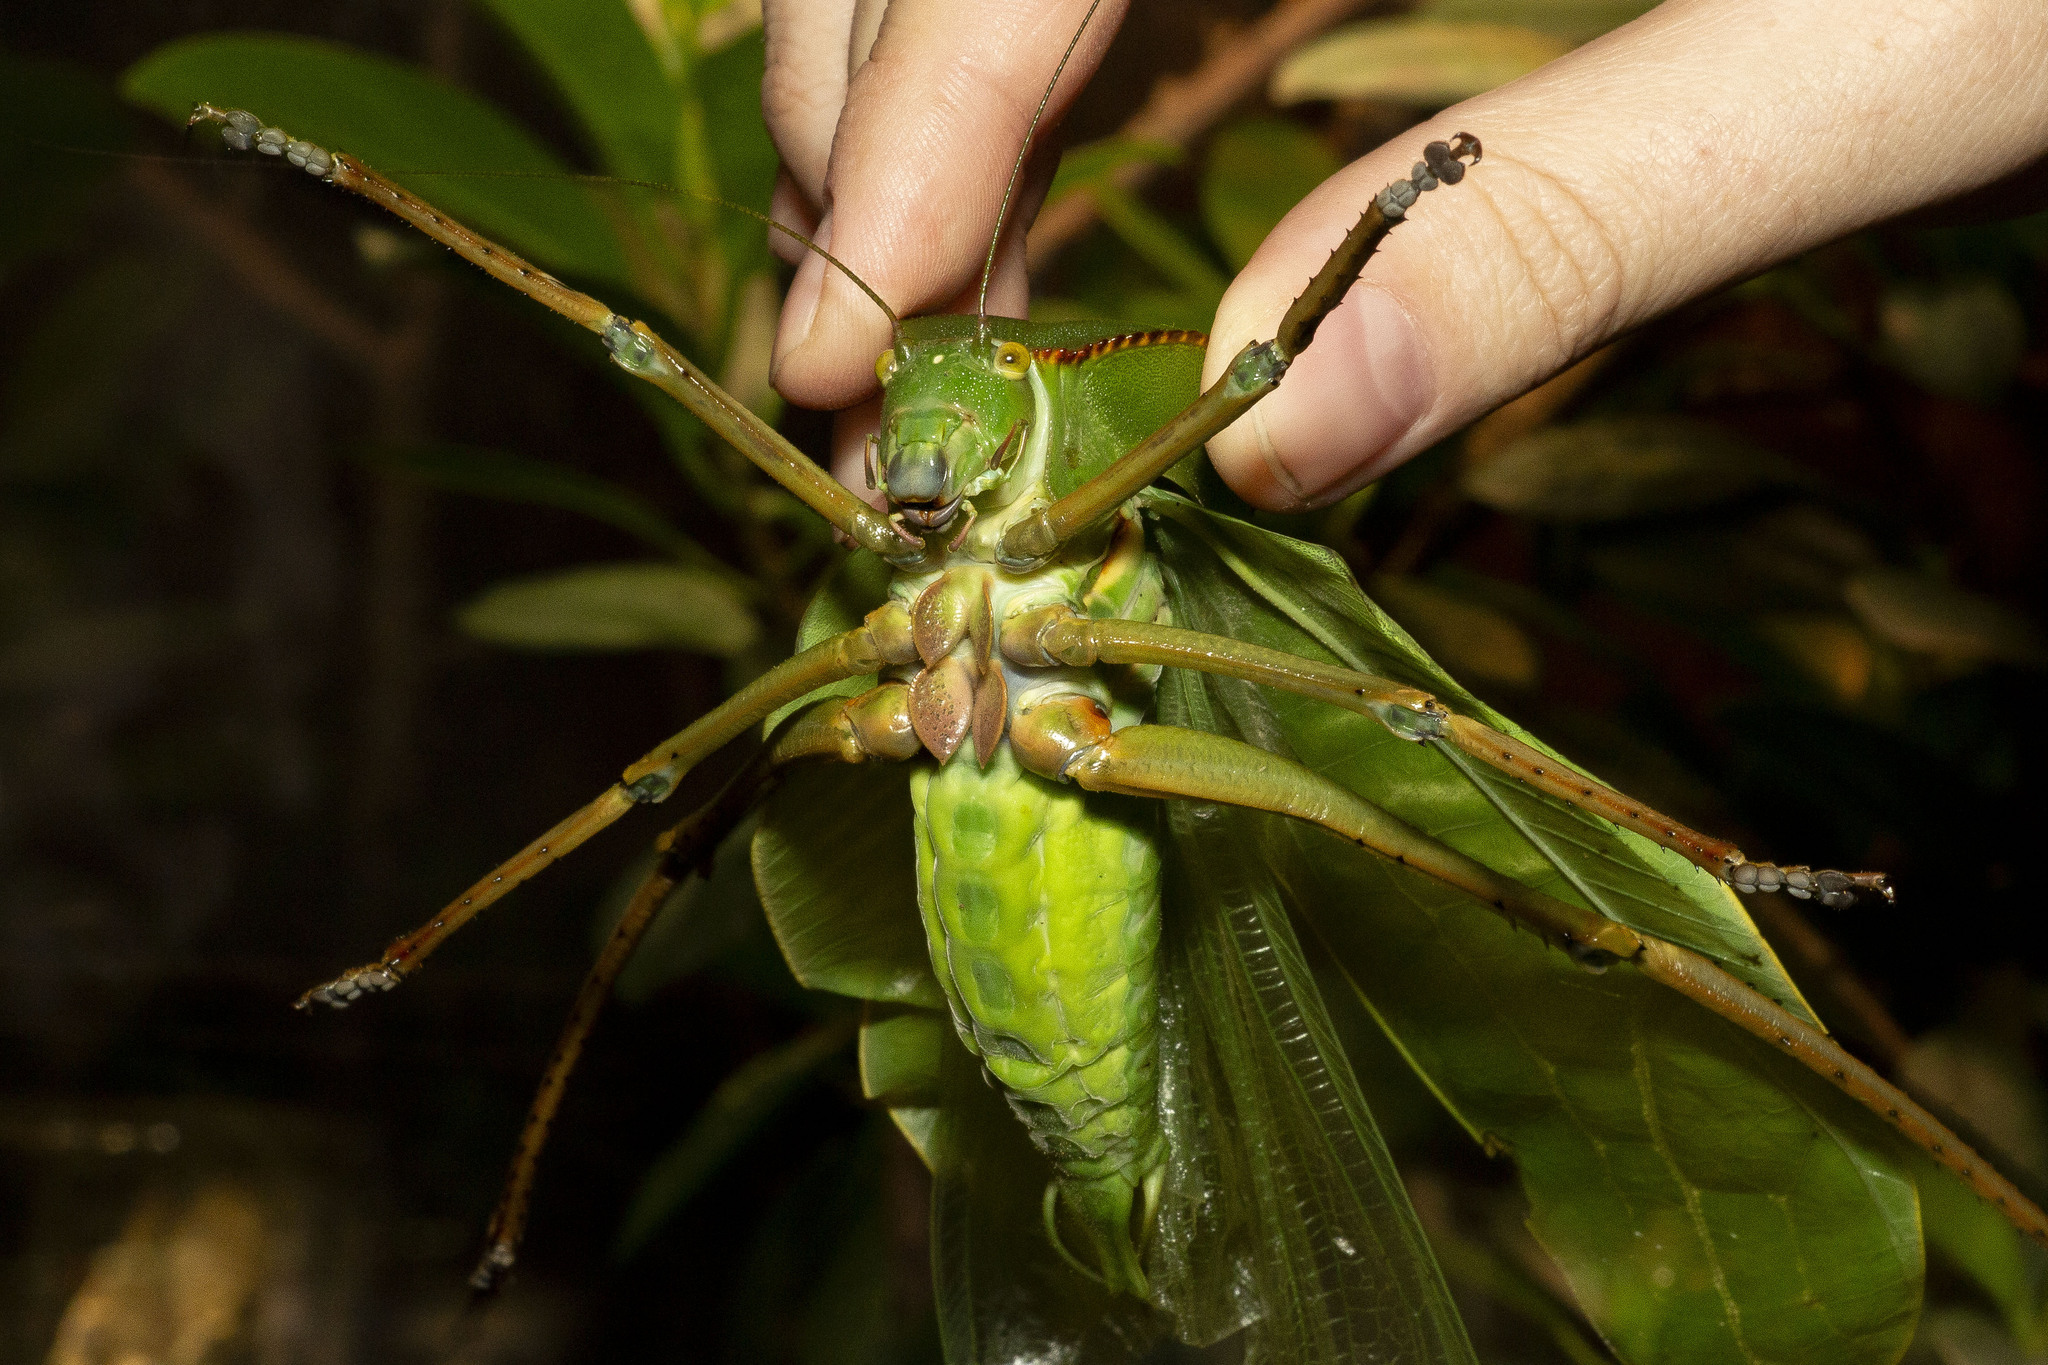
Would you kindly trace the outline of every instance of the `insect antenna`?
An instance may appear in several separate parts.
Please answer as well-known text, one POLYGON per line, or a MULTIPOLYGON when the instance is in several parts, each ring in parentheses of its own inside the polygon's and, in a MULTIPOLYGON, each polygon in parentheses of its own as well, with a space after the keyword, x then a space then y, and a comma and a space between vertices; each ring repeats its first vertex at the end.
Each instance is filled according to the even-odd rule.
POLYGON ((1058 82, 1103 0, 1094 0, 1069 42, 1034 112, 1005 189, 994 230, 991 236, 979 289, 977 305, 978 331, 984 341, 987 335, 987 297, 1002 233, 1008 213, 1032 146, 1035 134, 1058 82))
POLYGON ((887 316, 892 326, 892 337, 900 332, 900 318, 871 286, 847 265, 805 234, 756 209, 716 196, 682 189, 663 182, 602 175, 572 175, 563 177, 540 172, 409 172, 413 175, 449 174, 567 179, 582 183, 649 189, 672 194, 681 194, 743 214, 789 236, 839 270, 887 316))

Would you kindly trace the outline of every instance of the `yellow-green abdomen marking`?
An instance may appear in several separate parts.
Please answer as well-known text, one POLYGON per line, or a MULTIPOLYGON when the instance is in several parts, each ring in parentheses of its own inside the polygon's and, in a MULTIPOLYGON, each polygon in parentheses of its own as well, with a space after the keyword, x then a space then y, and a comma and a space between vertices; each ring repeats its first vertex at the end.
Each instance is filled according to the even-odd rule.
POLYGON ((1165 1160, 1157 1113, 1156 951, 1159 931, 1159 858, 1146 806, 1104 800, 1023 771, 1004 744, 983 771, 964 750, 947 765, 914 774, 919 899, 934 965, 963 1041, 980 1056, 1057 1170, 1066 1206, 1094 1243, 1099 1265, 1112 1284, 1143 1295, 1146 1287, 1132 1240, 1132 1195, 1165 1160))

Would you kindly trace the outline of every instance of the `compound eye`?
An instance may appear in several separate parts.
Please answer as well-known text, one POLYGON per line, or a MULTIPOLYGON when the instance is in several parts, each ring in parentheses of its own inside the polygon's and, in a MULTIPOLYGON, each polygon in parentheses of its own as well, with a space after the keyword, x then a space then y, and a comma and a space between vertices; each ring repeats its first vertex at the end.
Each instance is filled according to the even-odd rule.
POLYGON ((875 369, 878 380, 886 386, 898 368, 898 361, 894 347, 881 353, 876 362, 875 369))
POLYGON ((1031 362, 1031 353, 1024 345, 1015 341, 1006 341, 999 344, 994 353, 993 363, 997 374, 1009 379, 1021 379, 1028 373, 1031 362))

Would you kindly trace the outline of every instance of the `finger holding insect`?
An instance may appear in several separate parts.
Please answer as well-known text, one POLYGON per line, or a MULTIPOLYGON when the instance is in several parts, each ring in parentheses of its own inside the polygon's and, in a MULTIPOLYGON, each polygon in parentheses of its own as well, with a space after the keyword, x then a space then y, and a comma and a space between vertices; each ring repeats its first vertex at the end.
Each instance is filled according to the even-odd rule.
POLYGON ((1525 78, 1456 107, 1340 172, 1283 219, 1231 288, 1217 313, 1205 382, 1246 342, 1263 338, 1377 188, 1407 173, 1415 144, 1468 128, 1486 140, 1488 161, 1455 196, 1432 197, 1430 212, 1397 232, 1276 393, 1209 445, 1223 475, 1248 499, 1271 508, 1324 503, 1339 498, 1627 329, 1729 282, 1872 222, 1957 195, 2014 172, 2048 149, 2048 11, 2020 0, 1963 0, 1935 6, 1893 0, 1845 8, 1825 0, 1676 0, 1525 78))
MULTIPOLYGON (((901 313, 929 312, 964 296, 976 287, 1018 148, 1045 91, 1045 81, 1065 52, 1092 0, 1029 0, 985 9, 963 30, 959 8, 942 0, 892 0, 869 57, 849 81, 819 201, 821 241, 873 284, 901 313)), ((873 362, 890 335, 871 304, 807 261, 800 266, 785 304, 776 355, 776 384, 793 401, 813 407, 842 407, 874 391, 873 362)), ((1052 158, 1036 158, 1012 208, 990 310, 1020 312, 1024 299, 1021 231, 1050 177, 1052 158)), ((1046 125, 1055 122, 1095 68, 1124 8, 1123 0, 1104 0, 1046 104, 1046 125)), ((769 108, 771 126, 781 114, 794 126, 800 112, 769 108)), ((777 139, 811 137, 792 129, 777 139)))

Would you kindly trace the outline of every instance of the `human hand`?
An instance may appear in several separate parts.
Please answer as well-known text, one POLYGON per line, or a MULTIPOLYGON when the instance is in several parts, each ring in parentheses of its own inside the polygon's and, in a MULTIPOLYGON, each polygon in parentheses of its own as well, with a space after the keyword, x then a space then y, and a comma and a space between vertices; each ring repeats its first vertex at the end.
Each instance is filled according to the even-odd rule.
MULTIPOLYGON (((1339 498, 1625 330, 1729 282, 1870 223, 2040 169, 2048 147, 2048 8, 2029 0, 1670 0, 1644 17, 1511 84, 1456 106, 1336 174, 1283 219, 1224 296, 1212 332, 1206 384, 1246 342, 1271 336, 1279 316, 1381 186, 1404 175, 1426 141, 1467 129, 1485 142, 1486 162, 1454 191, 1432 195, 1388 241, 1278 390, 1208 445, 1219 472, 1253 503, 1281 509, 1339 498)), ((823 205, 848 262, 903 312, 930 311, 972 287, 1023 127, 1087 0, 1031 0, 997 8, 1001 20, 962 34, 945 0, 893 0, 874 57, 840 98, 793 45, 832 26, 852 33, 869 0, 828 5, 769 0, 770 76, 764 101, 793 186, 823 205)), ((872 362, 888 338, 872 305, 813 258, 800 267, 778 338, 776 384, 796 403, 839 407, 873 392, 872 362)), ((1059 109, 1098 61, 1122 5, 1106 3, 1054 96, 1059 109)), ((990 311, 1023 312, 1021 234, 1007 241, 990 311)), ((800 196, 786 191, 777 208, 794 216, 800 196)))

